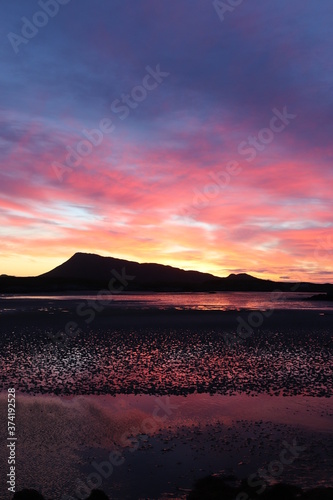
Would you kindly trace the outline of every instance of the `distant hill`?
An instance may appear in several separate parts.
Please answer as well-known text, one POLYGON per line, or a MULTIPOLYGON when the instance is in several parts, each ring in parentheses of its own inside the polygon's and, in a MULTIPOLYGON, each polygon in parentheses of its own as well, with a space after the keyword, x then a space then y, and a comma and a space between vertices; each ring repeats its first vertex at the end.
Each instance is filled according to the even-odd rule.
MULTIPOLYGON (((258 280, 258 278, 256 278, 246 273, 241 273, 237 274, 232 273, 226 278, 230 280, 244 281, 248 281, 250 280, 255 281, 253 280, 258 280)), ((259 279, 259 281, 263 281, 261 280, 259 279)))
POLYGON ((204 291, 208 292, 221 291, 272 291, 277 289, 283 291, 301 291, 329 293, 333 293, 333 285, 327 284, 322 285, 309 283, 293 284, 260 279, 246 273, 232 274, 225 278, 220 278, 208 273, 202 273, 194 270, 188 271, 170 266, 152 263, 142 263, 109 257, 104 257, 94 254, 76 253, 68 260, 59 266, 48 272, 36 277, 21 278, 4 275, 0 276, 0 293, 30 293, 96 291, 110 287, 111 282, 116 290, 123 286, 126 291, 204 291))
POLYGON ((139 284, 145 287, 179 287, 200 285, 209 280, 218 279, 211 274, 194 271, 187 271, 177 268, 165 265, 150 263, 141 263, 110 257, 103 257, 95 254, 75 253, 69 260, 52 270, 38 277, 46 279, 60 279, 79 280, 96 281, 100 282, 109 280, 113 277, 112 270, 120 274, 124 268, 126 275, 134 276, 134 279, 128 280, 132 287, 137 288, 139 284))

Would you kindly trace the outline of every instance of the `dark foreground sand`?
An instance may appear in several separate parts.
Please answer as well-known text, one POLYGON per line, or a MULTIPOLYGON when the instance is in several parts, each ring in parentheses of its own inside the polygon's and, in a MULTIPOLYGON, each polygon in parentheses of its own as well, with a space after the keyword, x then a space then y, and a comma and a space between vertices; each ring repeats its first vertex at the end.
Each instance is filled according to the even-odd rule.
POLYGON ((34 301, 23 306, 19 312, 2 314, 0 348, 3 355, 0 361, 0 389, 6 390, 9 384, 24 392, 62 394, 189 394, 195 392, 230 394, 241 392, 257 394, 262 393, 293 395, 331 396, 333 383, 332 354, 333 350, 332 335, 333 316, 331 312, 275 310, 269 317, 259 311, 170 311, 104 308, 88 323, 86 317, 78 316, 75 301, 49 303, 34 301), (251 326, 259 323, 259 327, 251 326))
MULTIPOLYGON (((195 394, 186 397, 180 396, 86 396, 67 397, 18 395, 17 432, 18 441, 17 488, 36 487, 48 499, 60 499, 63 491, 75 498, 86 498, 94 483, 116 500, 127 499, 162 498, 167 494, 173 498, 184 498, 197 479, 212 474, 216 476, 234 476, 234 483, 243 479, 268 485, 281 480, 307 489, 321 485, 333 487, 333 431, 332 426, 333 398, 250 396, 245 395, 231 396, 195 394)), ((0 397, 1 422, 5 418, 6 398, 4 394, 0 397)), ((4 463, 6 451, 1 447, 0 460, 4 463)), ((0 487, 5 488, 3 475, 0 479, 0 487)), ((0 495, 1 499, 11 498, 0 495)))
MULTIPOLYGON (((269 484, 281 480, 307 488, 323 485, 333 487, 332 396, 332 335, 333 315, 328 311, 253 311, 189 311, 104 307, 87 323, 88 316, 77 315, 77 301, 21 301, 14 299, 10 308, 1 315, 0 349, 1 391, 14 387, 17 392, 18 471, 17 488, 36 487, 49 499, 60 499, 64 490, 74 498, 87 498, 93 481, 115 499, 163 498, 168 493, 174 498, 185 498, 196 480, 209 474, 232 475, 238 480, 251 478, 269 484), (295 456, 288 454, 286 463, 280 462, 288 446, 297 446, 295 456), (104 477, 99 465, 110 460, 114 461, 112 469, 105 464, 104 477)), ((6 421, 6 392, 0 398, 1 423, 6 421)), ((6 468, 6 446, 0 448, 1 472, 6 468)), ((12 498, 7 495, 2 472, 0 479, 1 499, 12 498)), ((1 442, 5 443, 6 427, 2 426, 1 442)), ((0 299, 0 310, 5 308, 0 299)))

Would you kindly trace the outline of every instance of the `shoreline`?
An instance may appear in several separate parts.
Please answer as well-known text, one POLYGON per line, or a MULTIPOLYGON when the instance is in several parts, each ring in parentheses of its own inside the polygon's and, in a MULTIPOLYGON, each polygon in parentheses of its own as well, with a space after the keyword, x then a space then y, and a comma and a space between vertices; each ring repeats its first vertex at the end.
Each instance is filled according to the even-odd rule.
MULTIPOLYGON (((277 461, 287 443, 307 448, 278 477, 267 475, 267 486, 279 480, 308 490, 321 485, 332 487, 333 467, 329 458, 333 453, 332 417, 333 413, 333 385, 332 368, 328 361, 332 352, 332 311, 276 309, 266 316, 263 310, 224 311, 188 310, 105 306, 86 323, 87 316, 77 316, 77 306, 83 302, 74 300, 61 301, 35 300, 18 302, 16 298, 12 305, 22 310, 1 315, 0 347, 5 354, 0 360, 0 389, 15 387, 17 395, 17 426, 21 453, 18 464, 17 488, 34 487, 51 500, 76 491, 78 481, 87 486, 88 474, 97 473, 101 476, 101 488, 114 500, 146 498, 165 498, 184 499, 197 481, 205 476, 222 477, 233 475, 240 482, 277 461), (94 466, 108 460, 111 453, 121 452, 122 466, 114 466, 111 478, 103 478, 94 466), (258 328, 249 324, 262 317, 262 323, 258 328), (166 412, 153 408, 158 400, 166 412), (153 419, 154 411, 162 420, 153 419), (125 432, 129 441, 121 440, 125 432)), ((5 414, 5 391, 0 396, 0 412, 5 414)))
MULTIPOLYGON (((319 485, 332 488, 333 468, 329 459, 333 451, 333 435, 330 425, 333 408, 333 398, 326 400, 315 398, 290 398, 258 396, 255 405, 252 398, 244 395, 235 397, 202 395, 161 397, 145 396, 75 396, 70 398, 18 395, 17 429, 21 452, 18 463, 18 488, 35 487, 48 498, 60 498, 60 493, 74 494, 79 483, 86 493, 90 473, 99 474, 102 489, 113 499, 163 498, 165 493, 170 498, 185 498, 184 491, 191 490, 197 480, 209 475, 216 477, 234 476, 236 481, 245 481, 252 475, 266 469, 265 483, 269 485, 281 481, 296 485, 308 490, 319 485), (299 451, 277 476, 269 465, 276 462, 285 448, 294 444, 299 451), (102 477, 100 464, 108 462, 111 455, 118 458, 108 477, 102 477), (32 453, 36 459, 33 464, 29 459, 32 453)), ((0 412, 5 412, 5 398, 0 395, 0 412)))
POLYGON ((333 394, 333 368, 329 361, 333 353, 332 330, 332 315, 317 311, 298 311, 276 310, 267 318, 264 311, 228 311, 130 310, 106 308, 95 314, 90 323, 76 315, 76 304, 64 303, 55 309, 32 311, 3 315, 0 345, 7 358, 0 358, 2 373, 0 389, 12 384, 20 391, 62 394, 175 394, 207 393, 232 394, 241 392, 251 394, 259 393, 329 397, 333 394), (251 326, 258 318, 262 320, 260 327, 251 326))

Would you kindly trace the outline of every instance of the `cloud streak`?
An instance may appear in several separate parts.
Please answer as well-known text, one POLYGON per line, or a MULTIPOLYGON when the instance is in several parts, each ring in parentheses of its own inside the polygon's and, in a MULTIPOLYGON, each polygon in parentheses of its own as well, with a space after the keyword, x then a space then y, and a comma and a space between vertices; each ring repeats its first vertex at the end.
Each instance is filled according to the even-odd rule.
MULTIPOLYGON (((212 5, 204 0, 180 0, 176 5, 165 0, 98 2, 98 6, 84 0, 63 5, 55 17, 15 54, 9 41, 4 39, 0 47, 2 66, 0 133, 0 215, 3 246, 0 258, 0 273, 28 275, 42 273, 80 250, 143 261, 153 261, 225 275, 240 269, 277 280, 281 276, 300 277, 314 281, 332 280, 332 134, 332 41, 331 22, 333 7, 331 1, 309 2, 244 2, 221 22, 212 5), (116 127, 63 175, 60 183, 52 164, 64 164, 69 150, 88 138, 81 132, 98 129, 103 119, 110 119, 116 127), (296 118, 269 141, 273 108, 282 111, 285 106, 296 118), (155 68, 157 63, 169 76, 154 90, 142 90, 147 67, 155 68), (217 179, 231 162, 237 163, 238 173, 217 188, 217 179), (261 147, 249 154, 249 137, 259 137, 261 147)), ((32 18, 39 6, 19 0, 10 4, 1 19, 2 33, 19 32, 22 17, 32 18)))

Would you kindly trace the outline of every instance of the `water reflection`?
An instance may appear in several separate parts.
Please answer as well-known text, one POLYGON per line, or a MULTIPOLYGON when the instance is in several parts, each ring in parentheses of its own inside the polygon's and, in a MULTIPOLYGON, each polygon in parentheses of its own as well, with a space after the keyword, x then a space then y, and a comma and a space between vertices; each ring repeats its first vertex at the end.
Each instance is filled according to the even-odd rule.
MULTIPOLYGON (((198 394, 166 397, 123 395, 115 396, 78 396, 67 398, 52 396, 30 396, 17 394, 19 409, 17 416, 17 428, 20 450, 18 457, 18 488, 34 487, 43 493, 46 498, 60 498, 62 493, 72 494, 80 481, 86 485, 88 475, 97 470, 92 464, 104 464, 112 452, 118 452, 124 459, 113 470, 112 475, 104 479, 100 487, 114 499, 159 498, 164 491, 176 493, 177 487, 191 488, 196 479, 211 473, 228 473, 240 478, 245 477, 278 457, 284 442, 306 444, 306 451, 292 466, 284 469, 283 480, 305 486, 332 485, 333 469, 329 459, 333 449, 333 435, 331 423, 333 399, 258 396, 254 398, 246 395, 228 396, 198 394)), ((5 416, 7 395, 0 394, 0 416, 5 416)), ((0 462, 5 458, 6 450, 0 449, 0 462)), ((5 479, 0 477, 0 488, 2 483, 5 479)))
MULTIPOLYGON (((310 309, 333 310, 333 304, 325 301, 317 301, 313 302, 304 300, 305 298, 313 296, 313 293, 293 292, 289 292, 282 294, 278 299, 277 294, 269 292, 218 292, 213 294, 196 292, 198 293, 131 293, 103 295, 103 301, 109 301, 108 306, 148 309, 155 308, 163 310, 167 309, 212 310, 219 310, 223 311, 247 309, 259 310, 282 309, 310 309)), ((3 295, 1 298, 4 302, 1 309, 3 311, 8 307, 4 304, 17 300, 21 306, 29 307, 29 302, 38 301, 49 301, 50 307, 53 301, 100 301, 102 297, 92 294, 86 295, 82 294, 76 295, 60 295, 10 296, 3 295)))

